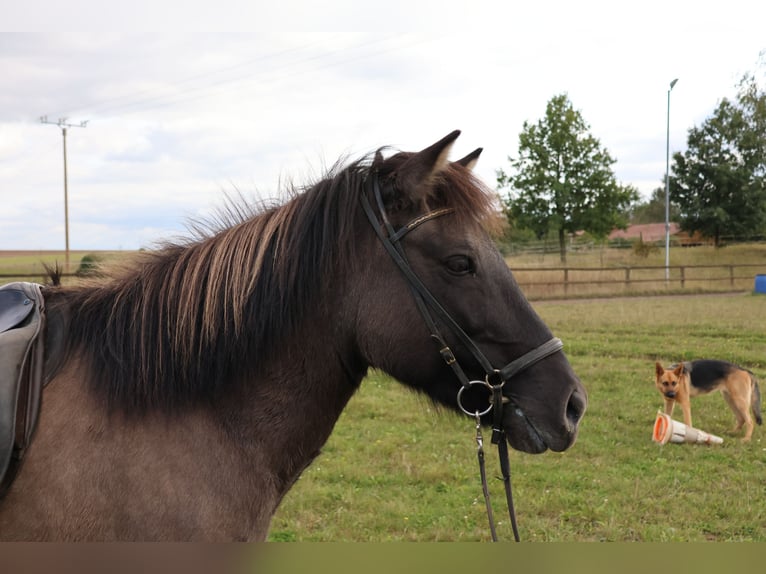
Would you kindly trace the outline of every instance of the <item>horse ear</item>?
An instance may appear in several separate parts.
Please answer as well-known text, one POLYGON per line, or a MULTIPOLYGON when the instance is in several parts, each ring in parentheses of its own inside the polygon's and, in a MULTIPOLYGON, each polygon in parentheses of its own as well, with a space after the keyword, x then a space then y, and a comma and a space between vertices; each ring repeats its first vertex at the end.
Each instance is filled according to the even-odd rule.
POLYGON ((431 187, 439 173, 448 166, 448 155, 453 143, 460 134, 460 130, 456 130, 434 144, 411 156, 396 173, 397 187, 400 191, 409 194, 411 201, 416 202, 425 198, 430 191, 431 187))
POLYGON ((479 157, 483 150, 483 148, 478 148, 461 159, 454 162, 460 165, 469 170, 473 170, 478 161, 479 157))

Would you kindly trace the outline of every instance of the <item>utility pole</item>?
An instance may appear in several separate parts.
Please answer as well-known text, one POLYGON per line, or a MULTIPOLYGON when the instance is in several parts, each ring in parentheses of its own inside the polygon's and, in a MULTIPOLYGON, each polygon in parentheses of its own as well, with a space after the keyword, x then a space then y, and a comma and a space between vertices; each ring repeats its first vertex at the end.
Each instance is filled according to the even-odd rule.
POLYGON ((87 127, 88 120, 83 121, 78 124, 72 124, 67 122, 68 118, 64 117, 55 122, 49 121, 47 116, 40 116, 41 123, 46 124, 56 125, 60 127, 62 131, 63 143, 64 177, 64 202, 65 224, 65 267, 64 272, 69 274, 70 268, 69 231, 68 204, 68 187, 67 164, 67 150, 66 143, 67 129, 73 127, 78 127, 83 128, 87 127))
POLYGON ((671 80, 667 94, 667 110, 666 151, 666 165, 665 188, 665 281, 667 286, 669 279, 669 263, 670 233, 669 208, 669 145, 670 111, 670 95, 673 88, 677 82, 678 78, 671 80))

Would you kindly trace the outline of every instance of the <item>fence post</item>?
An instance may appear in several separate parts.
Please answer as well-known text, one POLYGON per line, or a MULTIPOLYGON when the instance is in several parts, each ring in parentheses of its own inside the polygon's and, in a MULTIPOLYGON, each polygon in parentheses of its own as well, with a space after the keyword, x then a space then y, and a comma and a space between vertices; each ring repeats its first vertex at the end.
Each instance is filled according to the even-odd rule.
MULTIPOLYGON (((697 282, 715 282, 715 286, 724 285, 718 281, 726 280, 725 276, 719 276, 717 271, 712 278, 698 276, 694 271, 698 269, 705 269, 728 270, 730 285, 732 289, 736 287, 737 280, 746 278, 746 276, 738 276, 735 271, 742 269, 762 268, 762 264, 750 263, 739 264, 724 263, 715 265, 679 265, 673 266, 669 269, 678 269, 680 288, 685 290, 686 284, 686 267, 692 268, 692 274, 688 281, 697 282)), ((598 289, 591 291, 585 286, 611 284, 615 286, 621 282, 614 274, 618 269, 612 267, 603 267, 599 268, 582 268, 582 280, 577 280, 581 275, 576 275, 572 283, 578 285, 577 292, 585 295, 601 293, 598 289), (589 281, 585 281, 593 272, 609 272, 610 280, 605 280, 600 276, 589 281)), ((548 273, 563 271, 563 295, 569 295, 570 269, 565 267, 553 267, 551 268, 524 268, 525 272, 538 271, 544 271, 548 273)), ((655 272, 664 271, 665 267, 642 267, 637 268, 649 270, 646 274, 639 273, 637 281, 639 290, 644 282, 650 282, 654 285, 658 285, 662 279, 654 276, 655 272)), ((537 280, 530 284, 518 283, 521 287, 544 285, 554 288, 562 286, 561 282, 556 282, 555 277, 551 277, 551 281, 538 282, 537 280)), ((623 284, 626 289, 632 284, 632 267, 625 265, 623 284)), ((0 279, 10 277, 16 278, 23 277, 38 278, 42 275, 36 274, 0 273, 0 279)), ((664 282, 665 289, 669 288, 671 282, 664 282)), ((64 278, 71 275, 65 273, 64 278)), ((721 286, 716 289, 721 291, 721 286)), ((575 270, 581 269, 575 266, 575 270)))

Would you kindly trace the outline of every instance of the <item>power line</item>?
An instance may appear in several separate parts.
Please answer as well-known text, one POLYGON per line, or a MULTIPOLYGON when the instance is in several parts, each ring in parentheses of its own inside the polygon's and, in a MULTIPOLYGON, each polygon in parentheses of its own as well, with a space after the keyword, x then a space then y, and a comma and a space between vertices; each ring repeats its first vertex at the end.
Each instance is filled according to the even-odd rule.
POLYGON ((39 117, 42 124, 57 125, 62 131, 63 145, 64 175, 64 202, 65 224, 65 267, 64 272, 68 273, 70 270, 69 225, 68 210, 68 187, 67 164, 67 150, 66 143, 67 129, 73 127, 86 128, 89 120, 82 121, 78 124, 69 123, 66 117, 61 118, 57 121, 53 122, 48 120, 48 115, 39 117))
MULTIPOLYGON (((82 111, 112 116, 128 114, 208 97, 223 88, 238 83, 251 83, 255 81, 275 82, 282 79, 333 67, 400 49, 402 46, 391 47, 386 46, 365 54, 358 51, 389 41, 398 36, 391 36, 355 45, 350 48, 345 47, 307 56, 287 62, 277 68, 275 64, 265 70, 261 69, 231 77, 220 78, 220 75, 261 62, 275 59, 280 56, 300 51, 317 43, 307 44, 302 46, 273 53, 235 65, 186 78, 167 85, 166 89, 176 88, 206 79, 210 80, 198 85, 192 85, 174 93, 151 95, 152 90, 145 90, 126 96, 113 98, 91 106, 83 107, 82 111), (348 56, 339 60, 329 60, 333 57, 340 54, 348 56), (307 69, 299 67, 307 64, 315 64, 307 69)), ((422 39, 407 45, 422 43, 422 39)))
MULTIPOLYGON (((173 81, 166 87, 178 87, 211 77, 227 73, 259 63, 275 59, 281 56, 306 49, 319 43, 318 41, 267 54, 219 69, 209 71, 173 81)), ((154 100, 173 96, 171 94, 157 95, 152 93, 157 89, 144 89, 132 93, 107 99, 86 108, 82 108, 76 111, 87 111, 91 113, 102 113, 106 111, 118 110, 125 107, 130 107, 154 100)), ((191 90, 205 89, 206 85, 202 85, 191 90)))
MULTIPOLYGON (((281 80, 339 66, 401 49, 401 45, 393 48, 389 47, 382 48, 369 53, 351 55, 342 59, 325 61, 328 57, 340 54, 345 54, 349 51, 344 48, 308 57, 293 63, 292 69, 276 71, 270 75, 260 71, 235 78, 221 80, 176 94, 170 94, 153 98, 147 101, 126 104, 117 109, 138 106, 134 109, 124 111, 123 114, 131 114, 153 108, 163 107, 207 97, 229 85, 237 83, 250 84, 257 80, 261 82, 277 82, 281 80), (301 69, 299 65, 317 62, 313 67, 301 69)), ((362 48, 385 41, 385 39, 356 46, 355 49, 362 48)), ((415 45, 425 41, 419 39, 412 42, 407 46, 415 45)), ((259 87, 264 88, 263 83, 259 87)))

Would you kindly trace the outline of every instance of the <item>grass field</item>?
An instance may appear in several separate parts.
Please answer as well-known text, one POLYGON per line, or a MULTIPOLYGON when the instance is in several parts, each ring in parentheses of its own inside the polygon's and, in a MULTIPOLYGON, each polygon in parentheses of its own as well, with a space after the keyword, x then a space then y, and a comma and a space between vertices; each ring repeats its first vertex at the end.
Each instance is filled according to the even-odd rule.
MULTIPOLYGON (((669 253, 669 265, 674 266, 682 265, 763 263, 766 256, 766 243, 742 243, 725 246, 717 249, 711 246, 681 247, 672 245, 669 253)), ((663 246, 652 250, 644 257, 637 255, 635 251, 629 248, 593 247, 573 250, 567 253, 567 265, 571 267, 619 267, 627 265, 665 266, 665 251, 663 246)), ((523 252, 506 257, 512 268, 560 267, 561 265, 558 252, 538 253, 523 252)))
MULTIPOLYGON (((570 451, 532 456, 512 451, 514 493, 522 541, 766 541, 766 429, 758 426, 749 445, 729 434, 734 417, 718 393, 693 399, 694 426, 725 438, 721 446, 673 445, 659 446, 651 441, 653 421, 663 401, 652 385, 654 359, 669 362, 706 356, 732 360, 757 372, 766 396, 766 296, 758 295, 693 296, 536 303, 535 307, 565 344, 567 354, 589 392, 589 407, 582 424, 579 440, 570 451)), ((380 373, 373 373, 345 410, 323 452, 287 496, 272 525, 271 540, 332 541, 477 541, 489 538, 477 467, 471 419, 437 411, 427 402, 380 373)), ((491 485, 500 538, 513 539, 503 508, 502 486, 498 480, 491 485)), ((488 456, 490 474, 497 472, 494 457, 488 456)))
MULTIPOLYGON (((53 267, 57 264, 63 271, 65 266, 65 253, 61 251, 20 251, 0 251, 0 284, 18 280, 33 281, 46 281, 46 275, 45 266, 53 267)), ((70 272, 74 273, 78 268, 83 257, 87 255, 102 260, 108 260, 126 256, 132 252, 98 251, 70 251, 70 272)))

